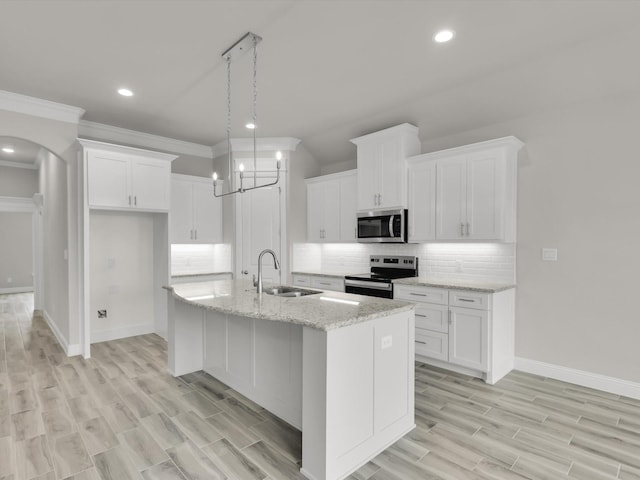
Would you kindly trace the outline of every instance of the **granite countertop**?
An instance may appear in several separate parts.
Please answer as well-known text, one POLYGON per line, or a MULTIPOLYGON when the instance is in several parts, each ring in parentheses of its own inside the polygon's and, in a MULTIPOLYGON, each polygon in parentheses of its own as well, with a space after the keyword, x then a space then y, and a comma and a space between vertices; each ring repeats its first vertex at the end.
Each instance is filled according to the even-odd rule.
POLYGON ((249 280, 219 280, 212 281, 177 284, 166 288, 172 291, 176 299, 196 306, 221 312, 246 317, 287 322, 326 331, 355 324, 398 313, 413 310, 414 305, 407 302, 337 292, 317 290, 318 294, 299 297, 278 297, 263 293, 260 297, 249 280))
POLYGON ((207 273, 196 273, 176 274, 171 276, 172 278, 191 277, 200 277, 204 276, 221 275, 227 274, 228 275, 232 275, 232 272, 209 272, 207 273))
POLYGON ((343 279, 345 275, 346 274, 334 274, 321 272, 301 271, 294 271, 293 270, 292 275, 304 275, 315 276, 326 277, 339 278, 343 279))
POLYGON ((487 293, 495 293, 515 288, 516 284, 503 284, 487 282, 481 282, 454 280, 450 280, 436 277, 431 277, 419 276, 417 277, 410 277, 393 280, 393 283, 399 285, 420 286, 442 288, 480 292, 487 293))

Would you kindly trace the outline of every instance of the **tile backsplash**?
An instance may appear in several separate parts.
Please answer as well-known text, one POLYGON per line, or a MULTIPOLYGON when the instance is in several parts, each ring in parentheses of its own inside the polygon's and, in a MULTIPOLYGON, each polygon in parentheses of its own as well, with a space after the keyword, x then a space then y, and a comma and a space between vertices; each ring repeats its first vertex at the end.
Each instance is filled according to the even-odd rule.
POLYGON ((293 250, 292 271, 306 271, 340 275, 347 274, 364 273, 369 271, 369 256, 375 254, 410 255, 419 257, 420 274, 436 278, 465 281, 481 281, 501 283, 515 283, 515 244, 480 243, 468 244, 443 244, 437 243, 419 244, 294 244, 293 250))
POLYGON ((171 247, 171 275, 182 275, 225 272, 231 271, 231 250, 229 244, 173 244, 171 247))

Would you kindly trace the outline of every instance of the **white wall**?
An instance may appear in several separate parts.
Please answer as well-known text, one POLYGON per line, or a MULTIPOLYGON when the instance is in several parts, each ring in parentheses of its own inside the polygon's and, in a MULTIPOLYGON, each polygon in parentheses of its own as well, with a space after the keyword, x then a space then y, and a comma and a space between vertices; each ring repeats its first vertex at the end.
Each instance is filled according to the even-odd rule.
POLYGON ((91 238, 90 255, 91 283, 90 295, 91 327, 91 338, 93 342, 154 331, 154 218, 152 214, 93 211, 90 220, 90 234, 91 238), (107 309, 107 317, 100 319, 97 314, 98 309, 107 309))
POLYGON ((38 171, 33 169, 19 168, 0 166, 0 196, 17 197, 31 197, 38 192, 38 171))
POLYGON ((19 289, 23 291, 30 291, 33 287, 33 261, 32 238, 32 213, 26 213, 0 212, 0 292, 4 289, 19 289))
POLYGON ((526 143, 520 158, 518 180, 517 303, 516 356, 640 383, 639 353, 640 323, 635 313, 640 263, 638 243, 640 236, 640 202, 638 182, 640 178, 637 137, 640 127, 640 95, 604 99, 527 117, 424 143, 422 152, 426 152, 506 135, 515 135, 526 143), (558 248, 558 262, 543 262, 540 255, 543 247, 558 248))

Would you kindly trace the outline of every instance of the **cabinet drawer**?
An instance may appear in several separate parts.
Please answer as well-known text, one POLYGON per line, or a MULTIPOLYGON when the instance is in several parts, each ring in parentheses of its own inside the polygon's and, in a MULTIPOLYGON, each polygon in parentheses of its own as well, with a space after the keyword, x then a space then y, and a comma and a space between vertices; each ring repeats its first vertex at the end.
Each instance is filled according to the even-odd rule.
POLYGON ((426 329, 443 333, 448 333, 448 307, 445 305, 441 305, 425 303, 417 303, 415 309, 415 327, 421 329, 426 329))
POLYGON ((303 286, 310 287, 311 285, 311 278, 305 275, 293 275, 292 279, 294 287, 295 286, 303 286))
POLYGON ((446 305, 448 304, 448 289, 415 286, 395 285, 394 288, 395 289, 394 298, 415 302, 425 302, 446 305))
POLYGON ((415 354, 446 361, 448 361, 448 335, 444 333, 430 331, 416 328, 415 336, 415 354))
POLYGON ((311 277, 311 287, 316 288, 323 290, 328 290, 335 291, 344 292, 344 280, 341 278, 319 277, 311 277))
POLYGON ((484 310, 488 310, 491 308, 490 303, 491 294, 485 293, 473 292, 450 290, 449 295, 449 305, 452 306, 484 310))

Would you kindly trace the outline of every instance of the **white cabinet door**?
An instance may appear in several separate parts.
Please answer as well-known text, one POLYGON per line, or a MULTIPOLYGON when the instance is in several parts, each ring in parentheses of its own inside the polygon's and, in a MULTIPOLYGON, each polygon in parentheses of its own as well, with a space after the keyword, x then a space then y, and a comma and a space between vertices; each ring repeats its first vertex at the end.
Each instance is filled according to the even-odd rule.
POLYGON ((134 159, 131 163, 132 190, 134 207, 145 209, 168 211, 170 207, 170 164, 164 161, 152 159, 134 159))
POLYGON ((357 180, 357 176, 354 174, 341 179, 340 188, 340 242, 357 242, 357 197, 358 191, 357 180))
POLYGON ((121 155, 111 155, 107 153, 97 152, 93 152, 89 154, 88 177, 88 201, 90 206, 101 207, 105 207, 126 208, 130 206, 131 194, 129 160, 121 155))
POLYGON ((198 243, 222 243, 222 203, 220 198, 213 197, 213 187, 207 183, 194 183, 192 184, 193 198, 193 220, 194 240, 198 243))
POLYGON ((467 193, 466 189, 467 163, 466 158, 464 156, 451 158, 436 163, 436 190, 437 194, 436 207, 436 239, 459 239, 464 238, 466 231, 466 199, 467 193))
POLYGON ((486 372, 488 364, 488 317, 489 313, 485 311, 466 308, 454 307, 450 307, 451 317, 451 323, 449 327, 449 362, 458 365, 480 371, 486 372))
POLYGON ((171 243, 178 244, 191 243, 193 239, 192 196, 192 183, 173 179, 172 182, 170 218, 170 233, 171 243))
POLYGON ((340 219, 341 201, 340 182, 335 180, 324 184, 323 193, 323 242, 338 242, 340 239, 340 219))
POLYGON ((479 152, 470 156, 467 165, 467 220, 469 227, 467 238, 472 239, 499 239, 503 237, 503 230, 502 211, 504 204, 503 186, 502 188, 504 170, 501 159, 502 152, 494 150, 479 152))
POLYGON ((307 242, 321 242, 323 238, 322 232, 324 216, 324 207, 323 203, 324 197, 324 187, 322 183, 311 183, 307 185, 307 242))
POLYGON ((380 150, 380 160, 377 173, 378 179, 378 187, 379 199, 378 208, 403 208, 406 204, 406 199, 403 198, 405 190, 404 185, 406 171, 404 165, 405 160, 402 156, 400 146, 396 140, 392 139, 384 142, 378 147, 380 150))
POLYGON ((369 210, 379 208, 378 203, 379 186, 378 185, 379 167, 381 159, 381 152, 377 145, 367 144, 358 145, 358 160, 357 178, 358 188, 358 202, 357 206, 358 210, 369 210))
POLYGON ((436 239, 436 166, 435 162, 423 162, 410 165, 408 169, 408 204, 409 226, 409 242, 418 242, 436 239))

